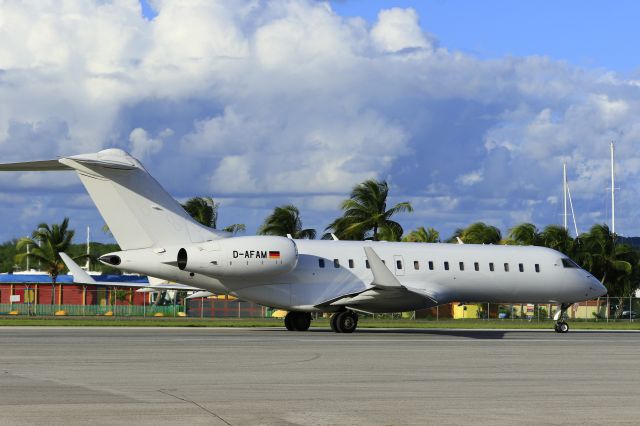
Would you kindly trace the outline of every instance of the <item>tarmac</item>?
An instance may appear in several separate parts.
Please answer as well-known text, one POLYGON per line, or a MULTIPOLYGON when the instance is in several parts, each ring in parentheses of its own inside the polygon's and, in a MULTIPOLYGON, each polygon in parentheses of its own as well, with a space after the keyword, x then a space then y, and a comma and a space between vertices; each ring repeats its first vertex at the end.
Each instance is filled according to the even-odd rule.
POLYGON ((0 327, 0 424, 116 425, 121 424, 157 425, 332 424, 638 424, 640 420, 640 333, 572 331, 564 335, 551 331, 447 330, 395 330, 360 329, 352 335, 336 334, 326 329, 313 329, 308 332, 288 332, 283 329, 150 328, 0 327))

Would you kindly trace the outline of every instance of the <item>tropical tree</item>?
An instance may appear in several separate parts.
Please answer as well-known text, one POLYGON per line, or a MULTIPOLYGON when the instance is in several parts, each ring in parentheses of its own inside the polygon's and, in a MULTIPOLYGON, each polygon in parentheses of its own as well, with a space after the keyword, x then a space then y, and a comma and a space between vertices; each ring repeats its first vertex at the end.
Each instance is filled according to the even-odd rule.
POLYGON ((217 224, 219 203, 217 203, 210 197, 193 197, 188 200, 182 206, 193 219, 205 226, 215 229, 217 228, 217 224))
POLYGON ((522 223, 515 226, 509 230, 509 235, 506 241, 507 244, 520 245, 536 246, 541 245, 542 241, 541 235, 539 230, 534 224, 528 223, 522 223))
POLYGON ((402 239, 402 228, 390 227, 381 227, 378 234, 379 236, 379 241, 396 242, 400 242, 402 239))
MULTIPOLYGON (((182 206, 192 218, 201 224, 210 228, 217 229, 219 203, 214 201, 211 197, 192 197, 184 204, 182 206)), ((230 232, 235 235, 240 232, 244 232, 247 227, 243 224, 233 224, 221 229, 226 232, 230 232)))
POLYGON ((633 279, 634 269, 638 270, 638 255, 630 245, 616 243, 616 235, 612 233, 606 224, 597 224, 592 226, 589 232, 581 235, 578 239, 580 249, 576 255, 576 260, 596 277, 607 287, 609 294, 616 296, 625 297, 631 295, 638 285, 633 279))
POLYGON ((285 236, 289 234, 295 239, 314 239, 316 236, 316 231, 313 229, 303 229, 299 211, 294 205, 283 205, 275 208, 273 212, 265 220, 258 232, 260 235, 274 235, 285 236))
POLYGON ((559 225, 547 225, 540 234, 540 245, 559 251, 571 257, 575 257, 575 250, 577 247, 574 242, 567 229, 559 225))
MULTIPOLYGON (((37 261, 44 268, 51 278, 52 282, 52 288, 51 305, 55 304, 55 287, 58 275, 65 269, 65 265, 59 255, 60 252, 64 252, 68 250, 71 244, 75 231, 68 228, 69 219, 65 217, 61 224, 57 224, 49 225, 45 223, 41 223, 33 232, 31 237, 26 237, 19 240, 16 249, 21 253, 17 254, 15 258, 18 264, 28 258, 32 261, 37 261), (28 252, 22 252, 28 245, 29 247, 28 252)), ((83 255, 76 258, 78 260, 87 257, 83 255)))
POLYGON ((235 234, 246 231, 246 227, 245 224, 233 224, 226 227, 222 228, 222 231, 229 232, 235 235, 235 234))
POLYGON ((471 244, 499 244, 502 238, 500 230, 496 227, 488 225, 482 222, 476 222, 463 229, 457 229, 452 237, 447 241, 452 242, 456 242, 458 236, 464 243, 471 244))
POLYGON ((380 239, 380 231, 384 229, 385 235, 402 236, 403 232, 402 225, 390 219, 397 213, 414 211, 409 202, 401 202, 387 210, 387 201, 389 189, 387 181, 368 180, 354 186, 349 198, 341 203, 341 208, 344 212, 342 217, 338 218, 325 229, 334 233, 341 239, 371 239, 376 241, 380 239))
POLYGON ((413 231, 412 231, 406 236, 401 241, 409 242, 413 242, 434 243, 440 242, 440 236, 438 231, 431 227, 425 229, 424 227, 420 227, 413 231))

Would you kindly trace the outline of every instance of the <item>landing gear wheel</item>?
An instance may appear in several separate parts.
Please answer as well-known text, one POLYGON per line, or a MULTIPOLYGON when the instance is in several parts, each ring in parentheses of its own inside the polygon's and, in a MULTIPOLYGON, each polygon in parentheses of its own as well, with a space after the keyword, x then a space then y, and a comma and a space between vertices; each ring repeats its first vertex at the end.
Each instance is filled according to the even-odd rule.
POLYGON ((290 312, 285 316, 284 323, 287 330, 292 331, 306 331, 309 329, 311 320, 311 314, 306 312, 290 312))
POLYGON ((296 312, 292 319, 292 326, 295 331, 306 331, 309 329, 311 321, 311 314, 306 312, 296 312))
POLYGON ((555 325, 556 332, 561 333, 567 333, 569 330, 569 326, 566 322, 562 321, 560 321, 555 325))
POLYGON ((346 311, 338 314, 335 321, 336 327, 336 331, 340 333, 352 333, 357 328, 358 316, 356 312, 346 311))
POLYGON ((284 323, 287 330, 292 331, 294 331, 292 320, 295 313, 294 312, 291 312, 287 313, 284 319, 284 323))
POLYGON ((571 306, 570 302, 561 304, 559 309, 554 316, 554 318, 556 321, 554 328, 555 332, 560 333, 567 333, 569 330, 569 325, 562 319, 565 317, 567 309, 571 306))
POLYGON ((338 317, 340 313, 335 313, 330 316, 330 324, 331 330, 337 333, 338 331, 339 333, 336 322, 338 317))

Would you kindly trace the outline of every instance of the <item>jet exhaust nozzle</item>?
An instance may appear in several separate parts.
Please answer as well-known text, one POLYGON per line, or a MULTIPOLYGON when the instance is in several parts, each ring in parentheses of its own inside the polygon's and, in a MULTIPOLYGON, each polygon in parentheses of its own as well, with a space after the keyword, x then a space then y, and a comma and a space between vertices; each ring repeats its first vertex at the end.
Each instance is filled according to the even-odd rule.
POLYGON ((104 255, 99 258, 99 261, 111 265, 116 266, 120 265, 121 261, 120 257, 116 255, 104 255))
POLYGON ((180 270, 185 270, 187 263, 188 257, 187 252, 185 248, 181 248, 178 252, 177 259, 177 265, 180 270))

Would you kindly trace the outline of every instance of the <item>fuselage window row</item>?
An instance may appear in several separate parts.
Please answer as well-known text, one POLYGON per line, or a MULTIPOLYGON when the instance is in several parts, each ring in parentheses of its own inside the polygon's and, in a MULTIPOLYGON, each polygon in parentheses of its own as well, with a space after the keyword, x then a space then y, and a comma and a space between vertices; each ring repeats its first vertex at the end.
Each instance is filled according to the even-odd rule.
MULTIPOLYGON (((564 268, 574 268, 575 263, 562 259, 564 268)), ((326 264, 324 258, 318 258, 318 268, 325 268, 326 264)), ((352 259, 348 259, 348 265, 350 269, 355 269, 355 261, 352 259)), ((396 267, 399 271, 403 269, 402 260, 396 260, 396 267)), ((413 261, 414 270, 420 270, 420 261, 413 261)), ((427 264, 429 270, 434 271, 434 261, 428 261, 427 264)), ((340 263, 339 259, 333 259, 334 268, 340 268, 340 263)), ((525 272, 524 263, 518 263, 518 270, 521 272, 525 272)), ((535 263, 534 266, 534 270, 536 273, 540 273, 541 269, 539 264, 535 263)), ((495 272, 494 262, 491 262, 488 264, 490 272, 495 272)), ((444 261, 443 266, 446 271, 450 270, 449 261, 444 261)), ((474 271, 480 271, 480 266, 479 262, 474 262, 474 271)), ((465 269, 464 262, 460 261, 459 264, 459 270, 464 271, 465 269)), ((504 263, 504 271, 509 272, 510 270, 509 263, 504 263)), ((366 269, 370 269, 369 259, 365 259, 365 265, 366 269)), ((385 260, 381 261, 386 264, 385 260)))

